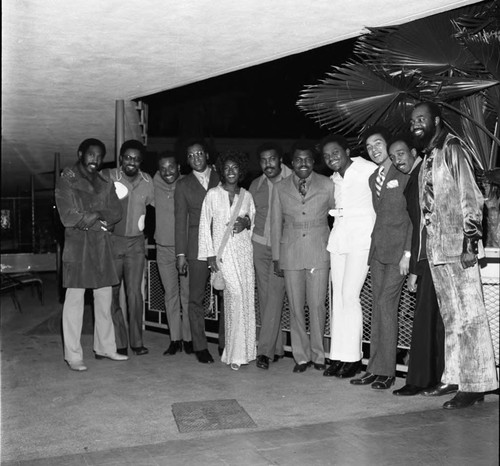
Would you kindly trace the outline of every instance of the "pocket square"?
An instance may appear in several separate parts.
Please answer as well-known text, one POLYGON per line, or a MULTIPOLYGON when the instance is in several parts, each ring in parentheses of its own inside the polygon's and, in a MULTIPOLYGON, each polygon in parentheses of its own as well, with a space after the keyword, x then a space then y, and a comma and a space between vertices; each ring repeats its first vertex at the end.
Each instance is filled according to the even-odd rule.
POLYGON ((393 189, 399 186, 398 180, 391 180, 386 184, 387 189, 393 189))

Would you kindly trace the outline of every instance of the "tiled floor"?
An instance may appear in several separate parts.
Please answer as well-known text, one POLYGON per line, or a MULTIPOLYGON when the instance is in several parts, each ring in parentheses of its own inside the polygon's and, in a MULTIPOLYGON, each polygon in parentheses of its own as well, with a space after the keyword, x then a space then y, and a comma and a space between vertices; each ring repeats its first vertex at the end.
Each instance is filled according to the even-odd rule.
POLYGON ((225 432, 215 438, 184 440, 172 440, 157 444, 118 448, 109 450, 26 461, 10 461, 3 463, 7 466, 20 465, 44 466, 103 465, 111 466, 132 465, 136 466, 215 465, 405 465, 498 465, 498 407, 488 403, 471 409, 451 413, 439 410, 384 416, 356 421, 341 421, 264 431, 250 430, 240 433, 225 432))
MULTIPOLYGON (((61 309, 52 288, 53 280, 48 275, 45 279, 47 300, 43 308, 27 289, 20 296, 23 314, 17 313, 8 297, 2 297, 2 464, 63 466, 84 465, 379 465, 498 465, 498 436, 499 407, 497 395, 488 395, 485 402, 464 410, 447 411, 440 408, 447 397, 430 399, 419 396, 403 399, 393 396, 390 391, 379 392, 366 387, 353 387, 346 381, 322 377, 321 372, 311 369, 303 374, 292 374, 293 361, 285 359, 272 365, 267 372, 250 365, 235 373, 219 361, 212 365, 201 365, 191 356, 180 354, 173 357, 161 356, 169 341, 167 336, 149 331, 144 338, 151 354, 120 363, 91 359, 92 337, 86 334, 82 339, 89 371, 84 373, 69 372, 63 361, 58 323, 61 309), (235 398, 256 423, 255 428, 179 434, 172 412, 172 403, 235 398)), ((398 379, 395 388, 404 385, 404 379, 398 379)), ((216 354, 216 346, 211 344, 212 355, 216 354)))

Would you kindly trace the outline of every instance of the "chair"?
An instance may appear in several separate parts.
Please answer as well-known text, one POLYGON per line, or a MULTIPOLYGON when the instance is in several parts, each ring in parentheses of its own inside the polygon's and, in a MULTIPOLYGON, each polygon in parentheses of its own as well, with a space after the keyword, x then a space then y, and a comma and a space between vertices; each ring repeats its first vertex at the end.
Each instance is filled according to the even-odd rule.
POLYGON ((15 307, 22 314, 22 310, 16 293, 16 289, 23 288, 28 285, 32 287, 36 286, 39 299, 42 305, 44 305, 44 298, 43 281, 36 275, 32 273, 7 273, 1 272, 1 293, 10 293, 15 307))

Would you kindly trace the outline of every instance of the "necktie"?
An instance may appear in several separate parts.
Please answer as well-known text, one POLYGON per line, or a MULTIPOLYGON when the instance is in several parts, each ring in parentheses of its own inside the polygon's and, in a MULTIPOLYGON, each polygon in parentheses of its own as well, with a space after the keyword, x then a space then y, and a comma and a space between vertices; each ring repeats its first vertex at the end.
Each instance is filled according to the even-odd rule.
POLYGON ((377 177, 376 176, 375 186, 377 197, 380 197, 381 191, 385 177, 385 171, 383 166, 379 170, 377 177))
POLYGON ((300 179, 299 182, 299 192, 303 199, 305 198, 307 190, 306 187, 306 180, 304 179, 300 179))

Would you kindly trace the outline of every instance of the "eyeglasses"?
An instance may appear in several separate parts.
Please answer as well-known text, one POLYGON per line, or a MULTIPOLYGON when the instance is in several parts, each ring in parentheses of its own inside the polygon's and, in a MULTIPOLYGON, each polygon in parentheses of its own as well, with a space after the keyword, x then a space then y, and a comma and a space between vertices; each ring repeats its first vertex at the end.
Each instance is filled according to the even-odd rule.
POLYGON ((134 156, 127 154, 122 156, 123 161, 128 162, 132 162, 141 163, 142 161, 142 157, 140 156, 134 156))
POLYGON ((198 152, 193 152, 188 154, 188 159, 192 159, 196 157, 199 158, 206 156, 204 151, 196 151, 198 152))

